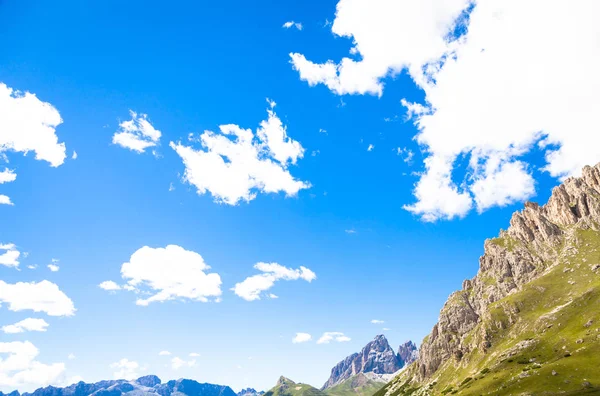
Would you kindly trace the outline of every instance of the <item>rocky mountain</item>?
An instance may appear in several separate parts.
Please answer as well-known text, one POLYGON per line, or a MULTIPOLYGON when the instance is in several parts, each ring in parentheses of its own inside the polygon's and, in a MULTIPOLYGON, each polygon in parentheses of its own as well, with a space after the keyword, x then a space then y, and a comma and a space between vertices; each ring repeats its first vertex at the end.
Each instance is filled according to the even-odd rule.
POLYGON ((499 395, 576 394, 600 392, 600 267, 600 165, 584 168, 580 178, 570 178, 554 189, 548 203, 543 206, 528 201, 523 210, 514 214, 510 221, 510 227, 495 238, 486 241, 476 277, 463 282, 462 289, 452 294, 442 308, 438 322, 422 344, 416 361, 378 393, 378 395, 442 395, 450 394, 473 395, 488 394, 499 395))
POLYGON ((418 350, 415 344, 411 341, 408 341, 400 346, 397 353, 399 360, 403 362, 403 365, 408 365, 412 363, 417 360, 418 356, 418 350))
POLYGON ((256 391, 256 390, 252 388, 248 388, 246 389, 242 389, 239 393, 238 391, 237 396, 261 396, 266 392, 262 391, 256 391))
MULTIPOLYGON (((24 393, 21 395, 17 391, 7 394, 9 396, 86 396, 90 395, 99 396, 118 396, 122 395, 139 396, 237 396, 230 387, 203 383, 185 379, 173 380, 163 384, 157 376, 149 375, 137 379, 132 381, 120 380, 114 380, 102 381, 95 383, 87 383, 81 382, 62 388, 53 387, 51 386, 39 389, 31 393, 24 393)), ((5 396, 1 391, 0 396, 5 396)))
POLYGON ((378 375, 386 375, 395 373, 404 367, 406 359, 414 362, 413 352, 416 352, 416 346, 410 341, 399 348, 402 354, 396 354, 390 346, 387 339, 382 335, 377 335, 375 339, 367 344, 359 353, 355 353, 347 357, 332 368, 330 377, 320 390, 324 390, 334 387, 360 373, 372 373, 378 375))

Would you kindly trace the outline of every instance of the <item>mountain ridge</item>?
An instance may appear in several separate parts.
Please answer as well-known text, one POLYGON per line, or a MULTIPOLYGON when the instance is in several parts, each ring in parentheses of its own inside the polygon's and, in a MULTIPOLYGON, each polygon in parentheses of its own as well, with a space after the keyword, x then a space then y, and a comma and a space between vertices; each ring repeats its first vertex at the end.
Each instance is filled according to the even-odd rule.
POLYGON ((567 179, 553 190, 548 202, 543 206, 527 201, 523 210, 513 214, 508 230, 501 230, 498 237, 486 240, 477 275, 463 282, 462 289, 451 294, 441 310, 438 322, 421 345, 417 361, 378 393, 382 395, 427 395, 452 393, 477 394, 487 391, 497 395, 546 389, 550 391, 577 392, 594 388, 593 382, 600 386, 600 374, 588 370, 590 365, 600 366, 600 330, 592 325, 600 320, 597 315, 600 305, 600 165, 583 168, 581 177, 567 179), (537 375, 545 379, 536 385, 530 385, 537 375), (592 350, 599 353, 584 358, 592 350), (579 366, 571 367, 574 361, 579 361, 579 366))

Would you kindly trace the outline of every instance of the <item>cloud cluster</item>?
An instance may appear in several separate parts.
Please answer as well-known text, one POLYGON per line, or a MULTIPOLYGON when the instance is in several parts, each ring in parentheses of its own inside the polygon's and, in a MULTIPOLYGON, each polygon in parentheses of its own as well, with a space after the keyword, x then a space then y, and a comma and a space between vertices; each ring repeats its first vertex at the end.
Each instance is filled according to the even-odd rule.
POLYGON ((65 367, 64 363, 45 364, 35 360, 39 354, 39 350, 29 341, 24 342, 0 342, 0 388, 13 389, 19 389, 23 391, 31 391, 38 387, 54 384, 62 384, 64 377, 65 367))
POLYGON ((0 265, 5 265, 3 266, 18 268, 19 264, 19 258, 21 254, 19 250, 17 250, 16 245, 11 243, 7 244, 0 244, 0 265))
POLYGON ((130 110, 131 120, 121 122, 118 129, 113 136, 112 143, 139 153, 143 153, 147 148, 154 147, 158 144, 161 137, 161 132, 158 130, 150 123, 146 114, 138 114, 135 112, 130 110))
POLYGON ((4 333, 9 334, 15 334, 30 331, 45 332, 49 325, 46 321, 42 319, 31 318, 27 318, 11 325, 6 325, 1 328, 4 333))
POLYGON ((75 308, 73 302, 66 294, 61 291, 57 285, 46 280, 28 283, 24 282, 19 282, 15 284, 10 284, 0 280, 0 303, 4 303, 8 304, 8 309, 16 312, 26 310, 31 310, 35 312, 43 312, 50 316, 72 316, 75 312, 75 308))
POLYGON ((296 164, 298 159, 303 157, 304 150, 300 143, 288 137, 286 128, 272 109, 276 104, 271 101, 267 120, 262 122, 255 134, 249 129, 243 129, 236 125, 223 125, 219 127, 219 134, 208 130, 201 134, 197 140, 201 143, 202 148, 198 150, 180 143, 171 142, 170 145, 182 159, 185 166, 184 180, 197 188, 198 194, 210 193, 216 202, 235 205, 242 201, 248 202, 254 199, 258 192, 267 193, 283 192, 288 196, 294 196, 301 190, 311 187, 308 183, 295 179, 289 172, 289 166, 296 164))
POLYGON ((221 294, 221 280, 219 275, 215 273, 206 273, 210 268, 199 254, 176 245, 169 245, 164 248, 153 248, 146 246, 139 249, 131 256, 130 260, 121 266, 121 275, 128 283, 122 287, 113 281, 105 281, 98 286, 105 290, 114 291, 123 289, 144 294, 150 294, 149 298, 137 298, 136 305, 146 306, 153 302, 162 302, 175 299, 186 299, 196 301, 208 302, 212 298, 217 299, 221 294))
POLYGON ((253 267, 262 272, 262 274, 254 275, 247 278, 243 281, 235 285, 233 289, 234 293, 245 300, 250 301, 259 300, 263 292, 269 290, 278 280, 297 280, 301 279, 310 282, 316 279, 316 274, 308 268, 302 266, 298 269, 291 269, 283 266, 277 263, 266 263, 260 262, 253 267))
POLYGON ((353 39, 351 53, 357 60, 347 57, 338 62, 313 63, 300 54, 291 54, 293 66, 310 85, 324 84, 337 94, 383 94, 383 78, 405 69, 425 95, 424 103, 401 102, 418 129, 417 140, 424 155, 424 169, 413 191, 417 202, 404 208, 428 221, 461 217, 474 208, 480 212, 494 206, 502 206, 527 199, 535 194, 534 169, 526 160, 526 155, 540 150, 547 162, 540 169, 559 179, 580 173, 582 166, 599 162, 600 122, 596 116, 600 103, 597 93, 600 86, 600 78, 596 72, 600 66, 600 48, 597 43, 600 27, 594 17, 600 12, 600 2, 589 0, 568 3, 533 0, 525 3, 514 0, 490 0, 474 2, 467 0, 374 0, 339 0, 332 30, 335 34, 353 39), (455 172, 458 167, 468 170, 465 175, 455 172), (560 21, 561 29, 556 29, 556 21, 560 21))
POLYGON ((344 333, 340 332, 326 332, 318 339, 317 344, 328 344, 332 341, 337 342, 347 342, 351 341, 351 338, 345 335, 344 333))
POLYGON ((178 357, 173 357, 171 360, 171 367, 173 370, 177 370, 183 367, 194 367, 196 364, 196 360, 192 359, 188 361, 182 359, 178 357))

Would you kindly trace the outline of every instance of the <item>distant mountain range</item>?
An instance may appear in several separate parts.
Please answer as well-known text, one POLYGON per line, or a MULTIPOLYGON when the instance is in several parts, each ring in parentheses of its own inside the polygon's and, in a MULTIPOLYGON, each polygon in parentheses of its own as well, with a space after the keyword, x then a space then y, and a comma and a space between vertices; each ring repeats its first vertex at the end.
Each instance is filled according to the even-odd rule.
POLYGON ((132 381, 122 380, 107 380, 94 383, 87 383, 81 382, 63 388, 59 388, 51 386, 39 389, 31 393, 24 393, 21 395, 16 391, 5 395, 0 391, 0 396, 86 396, 92 395, 97 396, 118 396, 122 395, 137 396, 158 396, 237 396, 235 392, 228 386, 208 384, 186 379, 173 380, 163 384, 157 376, 153 375, 148 375, 132 381))
POLYGON ((320 390, 310 385, 298 383, 281 376, 274 388, 266 392, 248 388, 236 393, 228 386, 209 384, 187 379, 172 380, 164 383, 156 375, 149 375, 133 380, 107 380, 94 383, 81 382, 62 388, 50 386, 38 389, 32 393, 20 393, 16 391, 6 394, 0 392, 0 396, 117 396, 125 395, 130 396, 320 396, 370 396, 384 386, 399 370, 416 359, 417 351, 415 344, 410 341, 400 346, 398 353, 394 352, 383 335, 379 335, 359 352, 349 356, 332 368, 330 378, 320 390))

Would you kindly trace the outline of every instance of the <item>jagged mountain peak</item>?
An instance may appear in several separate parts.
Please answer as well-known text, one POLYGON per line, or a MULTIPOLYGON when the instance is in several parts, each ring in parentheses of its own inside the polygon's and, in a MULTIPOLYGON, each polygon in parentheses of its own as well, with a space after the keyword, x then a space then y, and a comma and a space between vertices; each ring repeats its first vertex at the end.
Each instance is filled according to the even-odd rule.
POLYGON ((367 344, 362 350, 347 357, 332 368, 330 377, 327 382, 323 385, 322 390, 338 385, 349 378, 360 373, 373 373, 378 375, 391 374, 396 372, 402 368, 404 363, 393 350, 390 346, 387 338, 383 335, 377 335, 374 339, 367 344))

